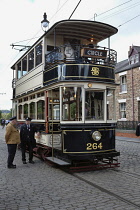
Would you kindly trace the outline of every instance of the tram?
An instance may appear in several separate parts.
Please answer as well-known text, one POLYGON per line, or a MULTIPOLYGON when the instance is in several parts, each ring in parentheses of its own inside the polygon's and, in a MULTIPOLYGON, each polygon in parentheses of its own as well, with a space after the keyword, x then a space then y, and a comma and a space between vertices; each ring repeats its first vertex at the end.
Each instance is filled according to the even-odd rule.
POLYGON ((115 150, 115 129, 116 125, 115 112, 115 87, 116 89, 114 69, 117 59, 117 55, 116 51, 110 48, 110 37, 117 33, 117 29, 110 25, 96 21, 78 20, 64 20, 56 23, 37 40, 16 62, 12 67, 13 73, 13 115, 17 115, 18 122, 22 124, 27 116, 31 117, 33 122, 41 132, 40 136, 36 136, 37 147, 35 151, 36 155, 40 156, 44 159, 56 162, 60 165, 64 163, 72 164, 76 162, 89 162, 97 165, 99 161, 109 164, 119 165, 117 157, 121 154, 115 150), (102 41, 106 41, 106 47, 98 45, 102 41))

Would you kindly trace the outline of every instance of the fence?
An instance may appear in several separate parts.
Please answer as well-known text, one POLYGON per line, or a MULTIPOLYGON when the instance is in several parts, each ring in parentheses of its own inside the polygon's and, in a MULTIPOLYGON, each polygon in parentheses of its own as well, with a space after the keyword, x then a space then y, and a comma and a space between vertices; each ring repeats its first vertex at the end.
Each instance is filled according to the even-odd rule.
POLYGON ((135 130, 137 126, 138 122, 139 121, 118 121, 117 124, 116 128, 122 130, 135 130))

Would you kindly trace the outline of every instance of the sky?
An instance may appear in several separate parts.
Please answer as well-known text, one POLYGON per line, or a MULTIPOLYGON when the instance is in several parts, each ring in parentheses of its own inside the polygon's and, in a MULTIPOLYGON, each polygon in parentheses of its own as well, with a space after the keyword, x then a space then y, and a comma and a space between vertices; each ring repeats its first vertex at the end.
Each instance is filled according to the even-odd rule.
MULTIPOLYGON (((47 15, 47 19, 50 21, 49 27, 51 27, 55 22, 69 18, 79 1, 80 0, 0 0, 0 25, 1 29, 0 38, 1 36, 0 43, 0 110, 12 108, 12 85, 13 73, 11 67, 16 61, 26 51, 13 50, 11 44, 31 46, 40 36, 44 33, 41 27, 41 22, 43 19, 43 15, 45 11, 47 15)), ((102 22, 112 25, 118 29, 118 34, 111 36, 111 48, 117 51, 118 58, 117 61, 119 62, 123 60, 128 58, 128 54, 129 46, 135 45, 140 47, 140 0, 81 0, 81 1, 78 7, 71 18, 72 19, 77 19, 90 20, 102 22)), ((100 46, 104 46, 104 43, 100 43, 100 46)))

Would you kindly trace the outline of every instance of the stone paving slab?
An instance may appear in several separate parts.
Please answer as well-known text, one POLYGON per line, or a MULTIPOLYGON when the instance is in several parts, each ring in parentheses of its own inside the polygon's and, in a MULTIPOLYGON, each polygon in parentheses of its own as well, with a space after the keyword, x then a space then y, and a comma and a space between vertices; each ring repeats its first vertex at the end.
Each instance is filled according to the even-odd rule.
MULTIPOLYGON (((18 149, 15 158, 16 169, 8 169, 6 164, 7 160, 7 147, 4 140, 4 130, 0 128, 0 210, 95 210, 120 210, 135 210, 140 209, 126 203, 107 193, 103 192, 95 187, 78 179, 78 178, 64 172, 59 169, 51 167, 41 160, 34 157, 35 164, 31 164, 23 165, 21 159, 21 151, 18 149)), ((96 180, 97 184, 102 184, 104 185, 103 181, 113 176, 113 171, 104 170, 104 171, 97 172, 83 173, 84 178, 87 177, 96 180)), ((117 177, 116 184, 121 185, 122 183, 121 178, 117 177)), ((114 184, 110 182, 109 187, 112 191, 114 184)), ((126 196, 130 196, 130 190, 126 192, 126 196)), ((136 202, 138 202, 137 198, 135 196, 136 202)), ((131 183, 128 187, 132 187, 131 183)))

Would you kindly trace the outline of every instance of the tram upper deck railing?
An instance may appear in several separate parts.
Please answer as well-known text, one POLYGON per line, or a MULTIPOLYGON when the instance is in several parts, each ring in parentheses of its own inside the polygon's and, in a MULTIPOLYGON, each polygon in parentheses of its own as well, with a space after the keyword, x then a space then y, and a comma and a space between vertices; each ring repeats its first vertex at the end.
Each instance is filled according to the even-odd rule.
POLYGON ((94 44, 84 45, 74 45, 66 44, 68 45, 64 45, 57 47, 52 51, 45 55, 45 61, 46 67, 50 67, 48 66, 61 63, 71 63, 88 64, 101 65, 105 65, 114 67, 117 61, 117 52, 114 50, 105 47, 97 46, 92 45, 94 44))

